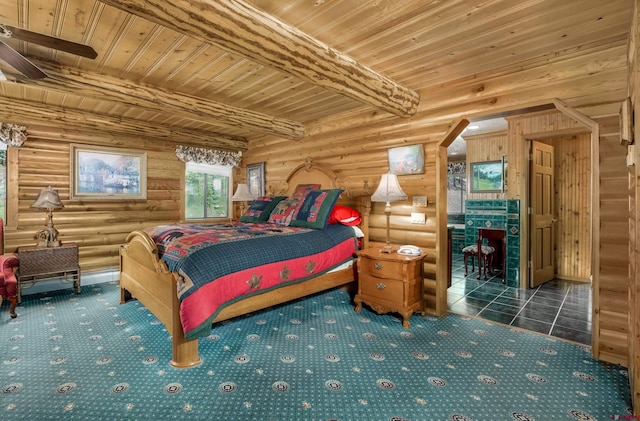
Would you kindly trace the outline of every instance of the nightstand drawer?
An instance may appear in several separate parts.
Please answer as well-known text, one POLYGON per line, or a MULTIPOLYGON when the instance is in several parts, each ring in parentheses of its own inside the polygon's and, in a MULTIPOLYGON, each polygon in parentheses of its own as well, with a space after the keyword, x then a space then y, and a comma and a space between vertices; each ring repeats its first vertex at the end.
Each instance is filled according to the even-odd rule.
POLYGON ((358 270, 363 273, 367 273, 376 277, 395 279, 401 279, 403 274, 403 262, 363 258, 358 260, 358 270))
POLYGON ((396 302, 401 306, 404 295, 404 282, 401 280, 387 279, 375 277, 365 273, 361 273, 359 279, 360 291, 359 293, 370 297, 382 299, 388 302, 396 302))

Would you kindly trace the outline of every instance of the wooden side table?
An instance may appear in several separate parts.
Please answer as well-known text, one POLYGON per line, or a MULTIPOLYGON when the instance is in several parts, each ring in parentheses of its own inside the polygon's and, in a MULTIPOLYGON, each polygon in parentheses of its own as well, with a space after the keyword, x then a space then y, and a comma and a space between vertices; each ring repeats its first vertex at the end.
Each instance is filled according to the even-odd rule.
POLYGON ((423 293, 422 263, 424 254, 420 256, 410 256, 393 253, 381 253, 378 248, 369 248, 356 253, 358 258, 357 264, 358 276, 358 292, 354 300, 356 304, 355 312, 359 312, 364 302, 379 314, 393 312, 399 312, 403 317, 403 328, 410 328, 409 318, 415 311, 420 311, 422 316, 426 316, 426 311, 423 293))
POLYGON ((33 246, 19 247, 18 251, 19 267, 16 273, 17 283, 17 299, 19 304, 21 301, 21 293, 22 289, 31 287, 37 282, 53 280, 60 280, 64 282, 73 283, 74 289, 77 294, 81 293, 80 284, 80 269, 78 261, 78 248, 76 244, 69 243, 56 247, 43 247, 33 246))

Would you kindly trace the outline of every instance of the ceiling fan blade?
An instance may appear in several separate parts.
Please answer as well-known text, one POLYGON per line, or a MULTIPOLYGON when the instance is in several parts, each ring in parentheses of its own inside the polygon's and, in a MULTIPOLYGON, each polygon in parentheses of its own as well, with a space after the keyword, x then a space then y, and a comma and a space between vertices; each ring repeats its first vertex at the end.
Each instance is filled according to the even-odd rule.
POLYGON ((1 25, 3 28, 5 36, 31 43, 37 44, 46 47, 51 48, 87 58, 94 59, 97 57, 97 53, 91 46, 62 39, 6 25, 1 25))
POLYGON ((8 64, 28 77, 32 79, 41 79, 48 76, 40 69, 12 48, 0 40, 0 59, 4 60, 8 64))

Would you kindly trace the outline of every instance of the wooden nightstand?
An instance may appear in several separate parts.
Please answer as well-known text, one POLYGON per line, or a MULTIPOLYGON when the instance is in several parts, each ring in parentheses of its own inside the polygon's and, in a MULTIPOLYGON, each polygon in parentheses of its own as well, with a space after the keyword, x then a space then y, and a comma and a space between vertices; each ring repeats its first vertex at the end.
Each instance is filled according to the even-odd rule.
POLYGON ((423 295, 423 285, 422 266, 423 256, 410 256, 393 253, 381 253, 378 248, 368 248, 357 253, 358 259, 357 263, 358 275, 358 292, 354 300, 356 304, 355 311, 360 312, 363 303, 368 305, 379 314, 391 312, 399 312, 403 317, 403 328, 410 328, 409 318, 415 311, 420 311, 422 316, 427 315, 423 295))
POLYGON ((19 247, 18 251, 19 267, 16 273, 17 283, 17 299, 19 304, 21 301, 21 292, 24 284, 28 284, 27 289, 38 282, 52 280, 61 280, 65 282, 73 283, 76 294, 80 294, 80 269, 78 261, 78 249, 76 244, 69 243, 56 247, 41 247, 33 246, 19 247))

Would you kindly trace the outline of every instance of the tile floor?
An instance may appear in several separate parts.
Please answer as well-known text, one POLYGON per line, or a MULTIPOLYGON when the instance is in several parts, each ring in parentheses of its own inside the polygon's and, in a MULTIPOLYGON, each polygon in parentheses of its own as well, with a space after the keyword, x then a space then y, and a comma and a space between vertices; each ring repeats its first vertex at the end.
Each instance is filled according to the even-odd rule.
POLYGON ((476 279, 478 271, 472 273, 470 265, 468 277, 464 277, 464 264, 462 255, 453 255, 452 284, 448 291, 448 307, 451 312, 473 316, 546 334, 587 345, 591 344, 591 322, 592 306, 591 287, 589 283, 558 280, 553 280, 533 289, 520 289, 506 286, 501 283, 499 272, 495 271, 493 276, 489 275, 487 281, 476 279))

